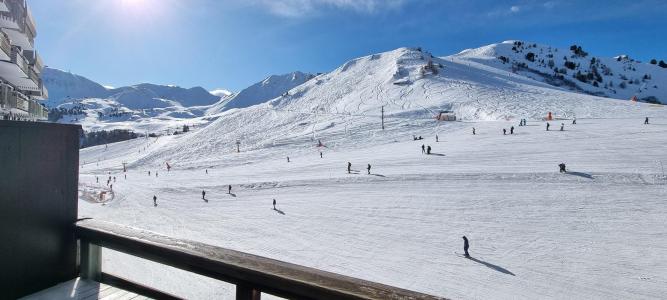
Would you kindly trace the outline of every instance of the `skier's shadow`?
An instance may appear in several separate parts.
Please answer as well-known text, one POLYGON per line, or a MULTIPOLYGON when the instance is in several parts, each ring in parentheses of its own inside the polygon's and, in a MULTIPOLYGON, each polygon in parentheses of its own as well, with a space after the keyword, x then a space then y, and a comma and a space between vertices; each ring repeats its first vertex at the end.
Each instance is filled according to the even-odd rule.
POLYGON ((577 176, 589 179, 594 179, 594 178, 591 174, 580 172, 576 172, 566 171, 565 174, 577 176))
POLYGON ((510 275, 515 276, 515 274, 508 270, 502 267, 486 262, 470 256, 468 259, 481 264, 487 267, 495 270, 502 273, 510 275))
POLYGON ((237 197, 238 196, 234 193, 228 193, 229 195, 233 197, 237 197))
POLYGON ((371 173, 370 175, 379 177, 383 177, 383 178, 387 176, 381 174, 371 173))
POLYGON ((438 156, 447 156, 444 154, 431 152, 429 155, 438 156))
POLYGON ((286 215, 285 214, 282 210, 275 208, 273 210, 282 215, 286 215))

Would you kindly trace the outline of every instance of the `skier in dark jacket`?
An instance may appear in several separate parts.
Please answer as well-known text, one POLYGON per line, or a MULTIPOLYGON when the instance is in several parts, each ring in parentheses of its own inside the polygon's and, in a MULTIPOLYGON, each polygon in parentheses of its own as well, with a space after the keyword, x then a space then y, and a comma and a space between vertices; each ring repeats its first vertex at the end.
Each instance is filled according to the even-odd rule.
POLYGON ((506 129, 503 128, 503 135, 506 135, 506 129))
POLYGON ((274 197, 273 202, 273 209, 276 210, 276 201, 274 197))
POLYGON ((550 125, 547 121, 546 126, 546 131, 549 131, 550 125))
POLYGON ((560 173, 564 173, 568 172, 566 170, 566 165, 563 163, 561 163, 557 166, 559 166, 559 171, 560 173))
POLYGON ((474 127, 472 129, 472 134, 475 135, 476 135, 476 131, 474 127))
POLYGON ((431 153, 431 146, 429 146, 431 145, 427 146, 426 154, 430 155, 431 153))
POLYGON ((647 117, 646 116, 644 124, 647 125, 649 124, 649 118, 647 117))
POLYGON ((510 134, 513 134, 514 133, 514 129, 513 125, 510 129, 510 134))
POLYGON ((232 194, 231 193, 232 186, 230 185, 228 185, 228 194, 232 194))
POLYGON ((202 199, 205 200, 205 192, 206 191, 202 190, 202 199))
POLYGON ((369 164, 367 165, 367 169, 369 176, 371 173, 370 174, 371 166, 370 164, 369 164))
POLYGON ((469 248, 469 242, 466 236, 463 236, 462 238, 464 241, 464 253, 465 257, 470 257, 468 250, 469 248))
POLYGON ((351 164, 349 161, 347 165, 347 171, 349 175, 351 172, 351 164))
POLYGON ((421 147, 422 151, 422 154, 426 153, 425 152, 425 146, 423 143, 421 147))
POLYGON ((155 194, 153 197, 154 204, 155 208, 157 205, 157 201, 156 203, 157 198, 155 194))
POLYGON ((564 131, 564 123, 562 123, 560 129, 560 131, 564 131))

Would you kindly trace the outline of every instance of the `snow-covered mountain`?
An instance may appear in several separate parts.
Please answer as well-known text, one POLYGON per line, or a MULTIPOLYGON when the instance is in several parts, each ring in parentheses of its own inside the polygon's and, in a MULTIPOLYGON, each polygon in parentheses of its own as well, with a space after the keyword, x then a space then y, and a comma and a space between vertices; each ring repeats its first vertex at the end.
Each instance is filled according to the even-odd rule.
POLYGON ((110 98, 127 107, 133 109, 163 108, 175 105, 179 105, 185 107, 211 105, 220 100, 220 96, 213 95, 201 87, 194 87, 188 89, 176 86, 169 86, 144 83, 131 86, 109 89, 85 77, 60 70, 51 68, 45 68, 43 78, 45 84, 49 92, 50 96, 47 102, 47 106, 54 107, 64 102, 89 98, 110 98))
POLYGON ((168 86, 145 83, 110 90, 111 97, 128 108, 137 109, 162 108, 172 106, 176 104, 186 107, 210 105, 215 103, 220 100, 220 97, 211 94, 202 87, 195 87, 187 89, 176 86, 168 86))
POLYGON ((211 108, 210 113, 215 113, 234 108, 243 108, 259 104, 275 98, 286 93, 293 88, 300 85, 309 80, 315 77, 315 75, 300 72, 296 71, 291 73, 279 75, 272 75, 259 82, 252 85, 244 89, 237 94, 233 95, 224 101, 211 108))
POLYGON ((625 100, 635 97, 641 101, 667 103, 667 64, 656 59, 646 63, 639 62, 626 55, 621 55, 612 58, 600 57, 585 51, 580 45, 573 45, 568 49, 557 48, 524 41, 506 41, 498 44, 493 44, 474 49, 465 50, 455 55, 444 57, 444 59, 456 59, 480 63, 487 66, 515 73, 560 87, 583 93, 625 100))
MULTIPOLYGON (((650 114, 649 105, 625 100, 613 100, 561 88, 498 68, 491 67, 468 58, 438 58, 419 48, 400 48, 351 60, 331 72, 317 76, 292 89, 287 93, 264 103, 240 109, 224 111, 215 122, 178 142, 166 146, 153 156, 144 158, 158 162, 165 160, 185 161, 190 160, 218 160, 228 153, 219 149, 232 150, 231 146, 239 140, 246 149, 260 149, 286 143, 295 140, 355 140, 348 132, 370 134, 379 128, 382 114, 387 128, 397 128, 431 126, 441 111, 453 111, 461 121, 532 119, 541 120, 551 111, 556 118, 580 118, 622 115, 638 118, 650 114)), ((346 147, 353 147, 354 143, 345 143, 346 147)))
POLYGON ((51 95, 46 104, 53 109, 50 114, 50 120, 65 123, 74 123, 81 124, 85 130, 128 129, 143 132, 160 132, 168 130, 174 131, 186 124, 207 124, 211 119, 205 115, 206 111, 210 106, 227 98, 212 94, 200 87, 186 88, 145 83, 130 86, 115 88, 107 88, 85 77, 60 70, 51 68, 45 68, 44 75, 44 81, 51 95))
POLYGON ((110 95, 110 91, 100 84, 82 76, 54 68, 46 67, 43 70, 42 77, 43 81, 49 92, 49 97, 46 102, 47 107, 55 107, 60 104, 71 99, 92 98, 104 98, 110 95))

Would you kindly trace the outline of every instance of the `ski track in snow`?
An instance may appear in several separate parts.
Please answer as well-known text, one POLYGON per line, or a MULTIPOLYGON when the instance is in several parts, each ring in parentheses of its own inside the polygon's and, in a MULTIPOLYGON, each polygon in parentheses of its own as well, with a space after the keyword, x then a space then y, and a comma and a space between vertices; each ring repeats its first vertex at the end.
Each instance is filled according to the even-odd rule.
MULTIPOLYGON (((233 143, 210 138, 211 147, 192 143, 210 128, 199 129, 187 135, 142 139, 82 149, 80 183, 88 188, 96 186, 94 177, 116 176, 115 199, 103 206, 80 201, 80 216, 101 219, 264 256, 445 297, 457 299, 609 299, 656 299, 667 293, 667 235, 665 231, 667 179, 663 179, 658 161, 667 162, 664 140, 667 118, 654 118, 651 126, 642 125, 643 118, 578 119, 578 125, 566 124, 566 131, 544 131, 544 122, 531 120, 525 128, 507 121, 440 123, 430 120, 387 119, 387 131, 379 130, 379 120, 322 114, 318 123, 341 121, 334 126, 314 133, 326 146, 323 159, 311 138, 313 125, 300 132, 294 123, 271 123, 279 126, 236 154, 233 143), (462 234, 470 237, 472 261, 452 254, 462 251, 462 234), (432 145, 434 155, 421 155, 420 144, 432 145), (556 165, 563 160, 571 173, 559 175, 556 165), (515 125, 516 134, 503 136, 502 129, 515 125), (271 210, 271 199, 275 198, 283 215, 271 210), (128 180, 123 179, 122 162, 128 163, 128 180), (345 168, 347 160, 358 173, 347 174, 345 168), (366 163, 373 165, 373 175, 365 175, 366 163), (424 136, 423 141, 412 141, 412 134, 424 136), (174 168, 167 173, 163 162, 168 161, 174 168), (152 195, 158 195, 158 208, 152 205, 152 195), (273 133, 281 141, 274 145, 270 139, 273 133), (201 200, 201 190, 206 190, 208 202, 201 200), (470 135, 470 127, 477 127, 477 136, 470 135), (227 194, 227 184, 233 184, 232 195, 227 194), (189 147, 199 150, 179 155, 189 147), (440 142, 434 142, 434 134, 439 134, 440 142)), ((105 270, 188 298, 205 299, 232 299, 234 286, 105 250, 105 270)), ((269 115, 298 123, 315 117, 309 114, 297 114, 275 111, 269 115)), ((226 130, 242 125, 243 119, 228 118, 226 130)))

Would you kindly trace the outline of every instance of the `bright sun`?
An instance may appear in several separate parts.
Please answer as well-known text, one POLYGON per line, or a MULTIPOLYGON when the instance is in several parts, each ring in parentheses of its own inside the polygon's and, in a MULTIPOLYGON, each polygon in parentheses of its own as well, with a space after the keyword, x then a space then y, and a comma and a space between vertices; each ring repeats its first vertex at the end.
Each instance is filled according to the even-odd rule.
POLYGON ((136 8, 144 6, 146 1, 144 0, 121 0, 121 3, 123 7, 130 8, 136 8))

